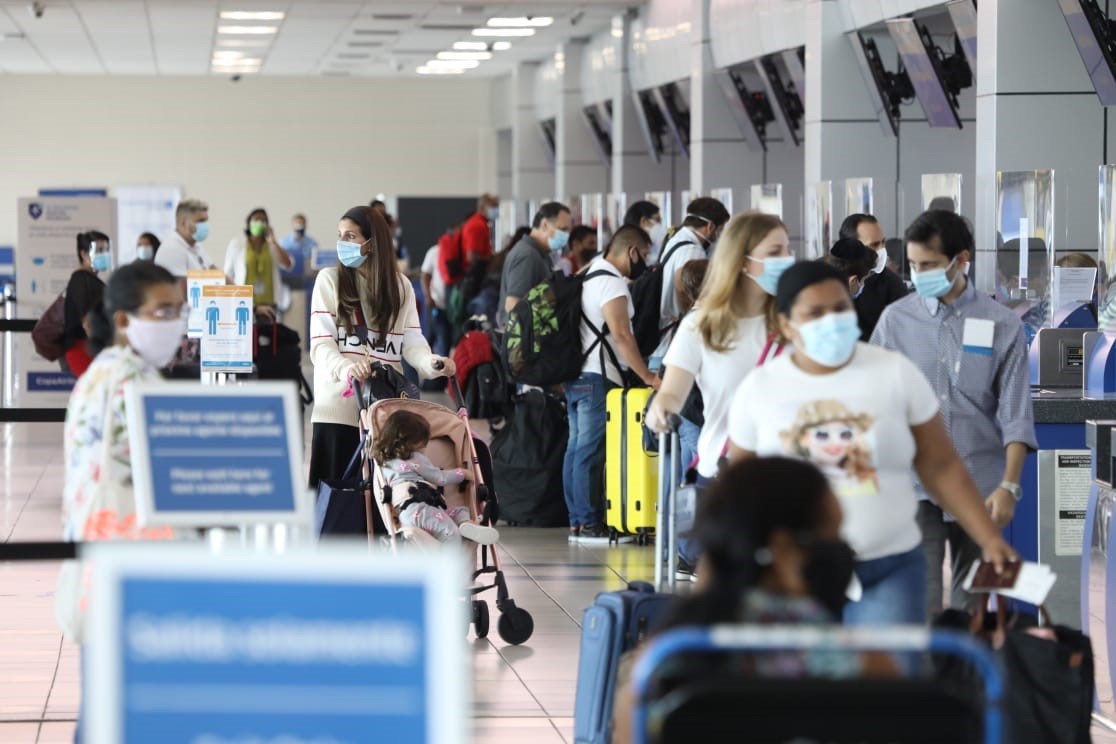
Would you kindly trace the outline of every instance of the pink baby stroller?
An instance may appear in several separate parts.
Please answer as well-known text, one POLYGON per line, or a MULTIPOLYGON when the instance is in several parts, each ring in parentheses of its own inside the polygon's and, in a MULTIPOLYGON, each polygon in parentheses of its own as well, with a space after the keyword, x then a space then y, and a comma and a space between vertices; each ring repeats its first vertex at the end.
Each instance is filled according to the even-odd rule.
MULTIPOLYGON (((485 444, 472 436, 466 411, 456 412, 431 402, 408 398, 389 398, 376 401, 361 412, 361 428, 368 433, 367 454, 389 417, 396 411, 406 410, 422 417, 431 429, 431 445, 426 454, 437 466, 448 469, 461 467, 470 474, 463 494, 457 488, 447 489, 444 497, 451 506, 466 505, 473 519, 485 525, 494 525, 498 517, 498 501, 491 487, 492 473, 491 457, 485 444), (436 444, 442 446, 434 452, 436 444)), ((471 575, 474 583, 481 578, 481 584, 470 587, 472 622, 478 639, 487 636, 490 624, 489 604, 475 596, 494 588, 497 592, 496 607, 500 615, 497 626, 499 636, 507 643, 517 645, 526 642, 533 633, 533 620, 529 612, 517 606, 509 596, 504 575, 500 567, 496 546, 481 546, 465 541, 473 550, 474 569, 471 575)), ((379 464, 367 455, 364 459, 364 476, 371 485, 368 500, 368 511, 369 533, 375 533, 373 514, 378 511, 387 530, 386 537, 394 547, 402 540, 421 546, 438 545, 437 540, 421 530, 402 526, 390 502, 390 491, 379 464)), ((451 385, 458 387, 455 378, 451 385)))

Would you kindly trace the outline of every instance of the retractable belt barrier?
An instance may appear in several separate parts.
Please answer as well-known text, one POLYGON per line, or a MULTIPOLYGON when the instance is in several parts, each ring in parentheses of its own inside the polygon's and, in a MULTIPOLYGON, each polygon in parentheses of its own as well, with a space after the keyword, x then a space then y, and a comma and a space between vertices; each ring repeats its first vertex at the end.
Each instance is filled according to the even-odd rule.
MULTIPOLYGON (((10 367, 13 349, 9 338, 5 338, 4 352, 0 360, 0 385, 4 393, 0 414, 0 423, 61 423, 65 421, 66 408, 26 408, 10 407, 12 397, 10 377, 12 373, 10 367)), ((0 334, 31 333, 37 321, 30 319, 5 318, 0 318, 0 334)), ((7 306, 11 300, 2 304, 7 306)))

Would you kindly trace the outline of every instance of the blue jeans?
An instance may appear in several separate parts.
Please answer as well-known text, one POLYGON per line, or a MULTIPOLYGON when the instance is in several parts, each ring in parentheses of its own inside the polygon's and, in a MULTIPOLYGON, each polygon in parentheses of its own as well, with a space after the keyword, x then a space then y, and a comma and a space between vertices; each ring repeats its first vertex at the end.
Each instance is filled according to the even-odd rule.
POLYGON ((583 373, 577 380, 565 386, 569 424, 569 437, 563 465, 563 487, 571 527, 604 524, 604 477, 606 414, 606 395, 608 390, 616 386, 597 373, 583 373))
MULTIPOLYGON (((677 546, 679 556, 695 568, 701 555, 700 546, 697 540, 680 533, 677 537, 677 546)), ((713 483, 713 479, 698 475, 696 483, 697 489, 697 499, 699 502, 703 495, 713 483)))
POLYGON ((428 309, 425 327, 425 334, 434 354, 441 356, 448 355, 451 344, 451 328, 445 310, 436 307, 432 307, 428 309))
POLYGON ((921 545, 908 552, 856 563, 855 573, 863 587, 863 596, 858 602, 849 602, 844 611, 844 624, 854 626, 875 626, 905 624, 925 624, 927 620, 927 592, 928 574, 925 554, 921 545))

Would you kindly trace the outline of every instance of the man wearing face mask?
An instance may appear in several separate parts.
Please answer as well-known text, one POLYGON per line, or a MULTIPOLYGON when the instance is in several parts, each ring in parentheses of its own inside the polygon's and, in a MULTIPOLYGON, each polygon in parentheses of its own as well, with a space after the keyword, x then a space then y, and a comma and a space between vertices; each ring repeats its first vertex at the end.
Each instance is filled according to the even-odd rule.
POLYGON ((510 249, 502 270, 500 298, 500 326, 504 324, 508 314, 530 289, 553 274, 552 251, 562 251, 568 242, 572 221, 569 207, 557 202, 549 202, 542 205, 534 217, 531 231, 510 249))
POLYGON ((176 208, 176 228, 174 232, 164 237, 158 253, 155 258, 155 263, 165 268, 180 280, 180 284, 184 297, 186 293, 186 277, 190 270, 218 269, 203 245, 209 234, 208 207, 206 203, 196 199, 187 199, 180 202, 176 208))
POLYGON ((77 252, 80 267, 70 276, 65 293, 63 339, 64 356, 60 363, 62 371, 68 371, 76 377, 81 377, 93 360, 87 346, 86 317, 101 304, 106 286, 98 275, 106 273, 112 269, 112 255, 109 236, 101 232, 91 231, 77 234, 77 252))
POLYGON ((498 219, 499 213, 499 198, 495 195, 486 193, 479 198, 477 211, 467 219, 462 228, 462 245, 465 256, 466 269, 471 266, 478 263, 486 263, 493 255, 493 250, 490 225, 498 219))
POLYGON ((567 276, 571 276, 590 263, 598 255, 597 233, 595 229, 586 225, 578 225, 571 230, 568 247, 562 254, 556 254, 555 267, 567 276))
POLYGON ((887 266, 888 256, 885 245, 886 237, 876 217, 865 214, 854 214, 847 217, 840 227, 839 236, 842 240, 852 239, 860 242, 874 253, 874 267, 861 292, 855 299, 859 325, 862 330, 861 340, 868 342, 885 307, 909 294, 908 290, 901 277, 887 266))
POLYGON ((305 289, 311 276, 310 263, 318 248, 316 240, 307 233, 307 219, 302 213, 293 215, 291 226, 292 232, 280 240, 280 245, 293 261, 291 268, 282 270, 283 282, 293 289, 305 289))
POLYGON ((681 227, 662 249, 663 287, 660 302, 660 328, 664 329, 676 323, 680 315, 677 305, 674 278, 676 273, 689 261, 709 258, 710 248, 719 236, 730 215, 724 205, 719 201, 710 197, 700 197, 689 204, 681 227))
POLYGON ((645 270, 650 244, 648 236, 639 228, 625 226, 615 233, 604 254, 586 266, 582 292, 581 353, 586 355, 579 378, 565 385, 569 423, 569 438, 563 466, 564 492, 570 519, 570 540, 580 542, 608 541, 610 532, 605 525, 604 478, 604 447, 606 423, 606 396, 609 389, 623 385, 625 372, 629 370, 647 386, 658 389, 661 380, 648 369, 641 356, 631 328, 633 308, 627 280, 637 278, 645 270))
MULTIPOLYGON (((1027 345, 1021 320, 1008 309, 976 289, 966 276, 974 247, 972 234, 961 216, 941 209, 922 213, 906 231, 907 252, 916 293, 886 308, 872 336, 872 343, 901 352, 913 361, 929 380, 940 403, 942 417, 958 451, 986 501, 986 508, 999 528, 1009 524, 1022 491, 1019 484, 1025 457, 1037 448, 1031 398, 1027 345)), ((981 597, 964 592, 961 586, 971 564, 980 558, 980 547, 928 495, 919 483, 919 521, 929 568, 931 613, 942 609, 944 545, 950 544, 953 573, 951 606, 974 610, 981 597)))

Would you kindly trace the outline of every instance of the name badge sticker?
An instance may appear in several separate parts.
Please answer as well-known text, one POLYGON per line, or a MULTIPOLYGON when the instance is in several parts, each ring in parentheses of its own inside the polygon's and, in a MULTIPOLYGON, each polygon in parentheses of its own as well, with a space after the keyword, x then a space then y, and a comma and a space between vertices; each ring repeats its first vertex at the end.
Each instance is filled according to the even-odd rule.
POLYGON ((991 356, 993 352, 993 345, 995 329, 995 323, 991 320, 968 318, 964 322, 963 343, 963 352, 991 356))

